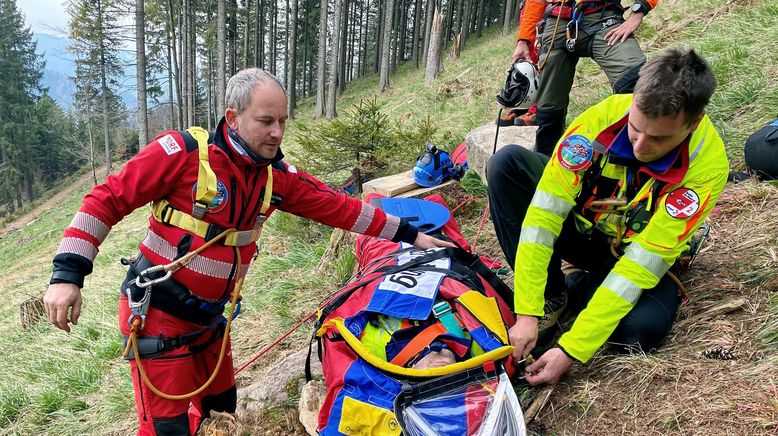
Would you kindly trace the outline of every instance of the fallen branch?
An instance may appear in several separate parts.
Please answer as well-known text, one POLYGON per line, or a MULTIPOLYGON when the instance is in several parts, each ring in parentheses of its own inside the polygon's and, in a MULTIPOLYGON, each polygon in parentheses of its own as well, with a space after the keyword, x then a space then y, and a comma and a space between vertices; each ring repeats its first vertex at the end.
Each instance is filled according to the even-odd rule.
POLYGON ((542 388, 538 395, 532 403, 524 414, 524 419, 525 425, 530 423, 537 415, 543 408, 547 403, 550 397, 554 390, 555 386, 549 385, 542 388))

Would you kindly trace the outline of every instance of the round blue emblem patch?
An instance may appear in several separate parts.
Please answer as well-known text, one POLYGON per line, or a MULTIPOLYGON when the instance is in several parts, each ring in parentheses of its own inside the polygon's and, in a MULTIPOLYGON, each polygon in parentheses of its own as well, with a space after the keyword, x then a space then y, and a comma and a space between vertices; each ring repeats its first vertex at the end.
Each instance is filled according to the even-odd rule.
POLYGON ((581 135, 572 135, 563 139, 558 149, 557 156, 561 164, 566 168, 570 170, 575 171, 588 167, 592 161, 593 155, 593 149, 589 139, 581 135))
MULTIPOLYGON (((225 185, 220 181, 217 180, 217 193, 213 199, 208 207, 208 213, 215 213, 220 211, 226 206, 228 198, 228 192, 225 185)), ((196 197, 197 187, 197 183, 194 183, 192 190, 192 201, 194 202, 196 197)))

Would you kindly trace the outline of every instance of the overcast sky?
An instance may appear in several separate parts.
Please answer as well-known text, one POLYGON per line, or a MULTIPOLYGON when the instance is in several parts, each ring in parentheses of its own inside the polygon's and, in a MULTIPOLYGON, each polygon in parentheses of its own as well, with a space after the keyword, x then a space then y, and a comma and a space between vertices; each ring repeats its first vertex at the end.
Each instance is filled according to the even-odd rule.
POLYGON ((67 0, 17 0, 17 7, 24 13, 27 25, 29 25, 33 33, 41 33, 59 36, 61 37, 67 35, 67 24, 68 18, 63 5, 67 0))

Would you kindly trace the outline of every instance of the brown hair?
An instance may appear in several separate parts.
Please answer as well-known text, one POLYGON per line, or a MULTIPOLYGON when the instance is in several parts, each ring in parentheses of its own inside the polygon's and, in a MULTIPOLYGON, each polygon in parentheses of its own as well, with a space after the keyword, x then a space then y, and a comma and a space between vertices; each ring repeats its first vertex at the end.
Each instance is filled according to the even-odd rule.
POLYGON ((647 61, 640 71, 638 80, 634 89, 634 100, 638 108, 649 118, 655 118, 663 116, 676 117, 682 110, 689 125, 700 116, 709 102, 716 86, 716 79, 709 63, 692 49, 685 51, 675 48, 666 50, 647 61))

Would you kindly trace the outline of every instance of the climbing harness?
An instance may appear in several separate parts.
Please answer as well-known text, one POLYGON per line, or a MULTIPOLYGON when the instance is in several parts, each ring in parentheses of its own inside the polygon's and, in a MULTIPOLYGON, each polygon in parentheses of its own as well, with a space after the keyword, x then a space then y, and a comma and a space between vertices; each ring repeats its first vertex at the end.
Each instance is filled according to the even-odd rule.
MULTIPOLYGON (((189 263, 195 256, 212 245, 225 237, 235 230, 229 229, 197 249, 168 264, 149 268, 143 271, 136 279, 136 285, 145 289, 145 294, 135 307, 131 306, 132 312, 128 320, 130 332, 124 352, 123 357, 128 358, 131 350, 137 367, 143 380, 152 392, 163 398, 171 400, 181 400, 190 398, 203 392, 215 379, 225 356, 231 325, 239 297, 244 278, 240 271, 241 265, 240 252, 236 250, 236 283, 230 301, 231 305, 224 330, 224 334, 218 359, 213 372, 207 381, 200 387, 194 391, 186 394, 174 395, 164 393, 154 386, 142 365, 137 333, 142 330, 145 324, 145 318, 152 292, 152 285, 169 279, 172 273, 189 263), (148 275, 155 272, 165 272, 165 276, 155 279, 148 279, 148 275)), ((127 288, 128 300, 131 293, 127 288)))

